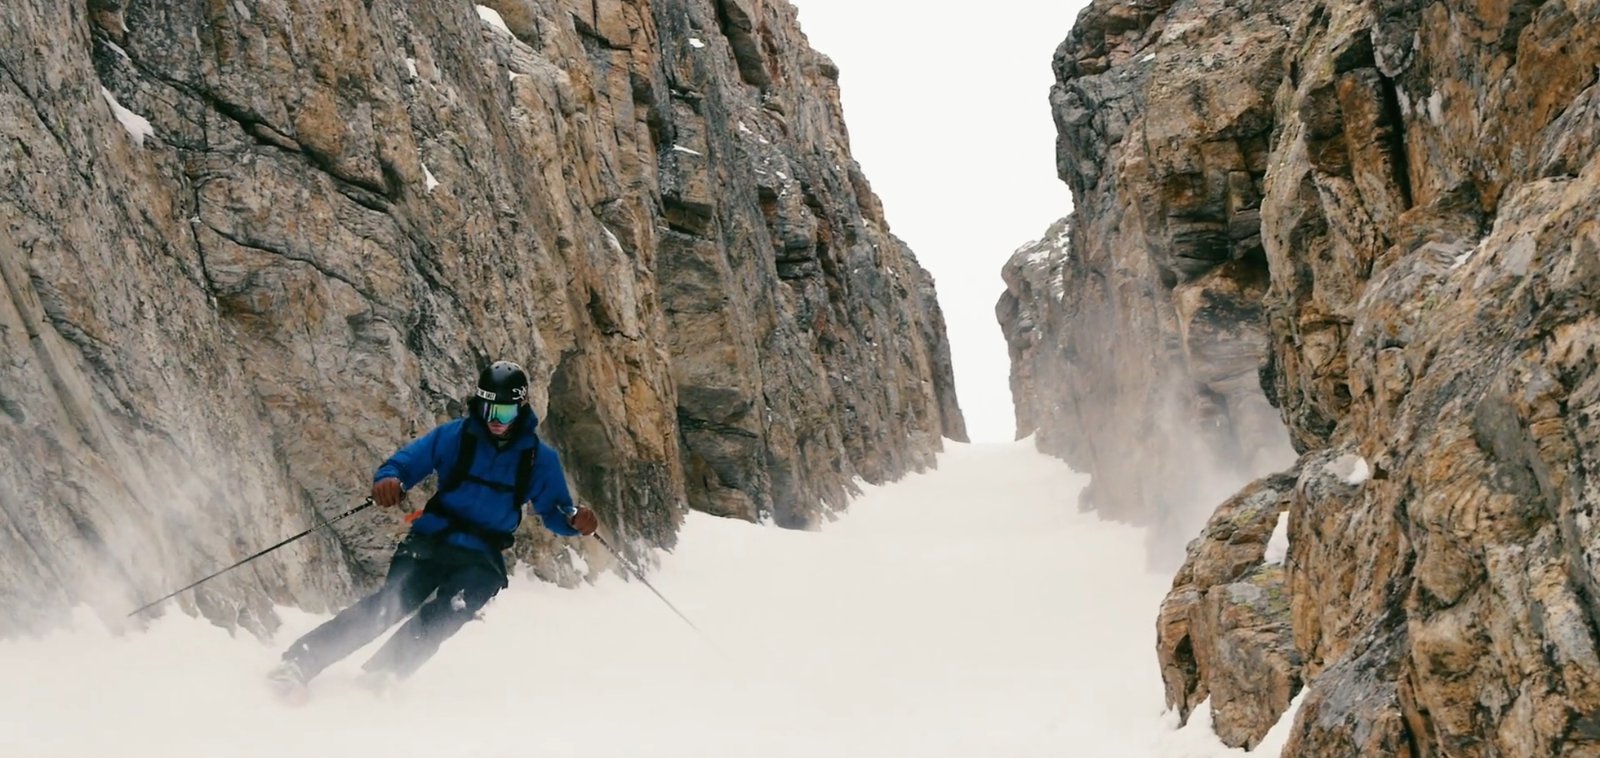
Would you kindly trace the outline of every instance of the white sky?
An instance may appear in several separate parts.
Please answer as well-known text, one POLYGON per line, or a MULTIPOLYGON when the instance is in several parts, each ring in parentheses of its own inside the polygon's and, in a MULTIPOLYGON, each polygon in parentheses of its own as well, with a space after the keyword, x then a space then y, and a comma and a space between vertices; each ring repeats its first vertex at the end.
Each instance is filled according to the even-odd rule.
POLYGON ((951 345, 958 395, 973 441, 1011 441, 1015 431, 1006 347, 992 308, 1004 289, 999 269, 1017 246, 1042 237, 1049 224, 1071 212, 1070 191, 1055 176, 1055 130, 1048 103, 1053 50, 1067 35, 1085 0, 993 0, 949 10, 886 0, 795 0, 802 28, 814 48, 830 56, 839 66, 843 106, 853 152, 883 203, 891 230, 907 243, 936 280, 951 345))
MULTIPOLYGON (((673 555, 663 555, 651 582, 705 633, 696 634, 642 585, 610 575, 574 591, 520 577, 402 688, 378 698, 353 683, 367 648, 314 681, 312 703, 296 709, 272 700, 261 679, 283 647, 322 618, 297 612, 271 645, 170 612, 147 632, 113 636, 85 612, 75 628, 40 639, 0 642, 0 755, 28 758, 252 758, 458 758, 784 758, 1151 756, 1197 758, 1247 755, 1222 748, 1197 719, 1181 731, 1164 708, 1154 649, 1154 620, 1170 578, 1145 572, 1143 531, 1080 514, 1070 505, 1086 479, 1022 442, 997 445, 950 445, 935 471, 878 488, 870 487, 845 516, 816 532, 799 532, 693 514, 673 555)), ((1283 735, 1275 733, 1254 755, 1278 755, 1283 735)))

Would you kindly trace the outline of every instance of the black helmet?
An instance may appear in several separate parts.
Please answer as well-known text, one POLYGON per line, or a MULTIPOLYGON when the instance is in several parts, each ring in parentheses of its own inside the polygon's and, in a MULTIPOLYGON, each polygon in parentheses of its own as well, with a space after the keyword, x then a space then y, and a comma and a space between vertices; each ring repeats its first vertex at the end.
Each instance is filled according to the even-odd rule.
POLYGON ((478 379, 475 397, 487 403, 506 404, 527 402, 529 381, 526 374, 518 364, 502 360, 495 362, 481 372, 478 379))

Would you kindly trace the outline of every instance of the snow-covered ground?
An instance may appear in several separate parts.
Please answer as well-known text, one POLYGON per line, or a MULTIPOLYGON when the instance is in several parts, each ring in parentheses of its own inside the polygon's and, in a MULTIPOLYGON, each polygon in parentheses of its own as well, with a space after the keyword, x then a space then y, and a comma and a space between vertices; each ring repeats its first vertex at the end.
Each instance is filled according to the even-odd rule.
MULTIPOLYGON (((651 582, 705 633, 696 633, 641 584, 610 576, 576 591, 519 578, 408 683, 382 697, 354 685, 363 650, 314 682, 312 703, 296 709, 271 700, 260 679, 284 645, 322 618, 291 611, 279 639, 271 646, 171 612, 144 633, 113 637, 86 613, 76 628, 41 639, 0 642, 0 755, 16 758, 269 756, 273 758, 639 757, 752 758, 806 757, 1243 756, 1216 743, 1202 713, 1181 731, 1164 707, 1154 652, 1155 612, 1170 580, 1144 570, 1143 532, 1077 513, 1072 503, 1085 479, 1024 443, 977 445, 948 444, 938 470, 867 491, 842 518, 817 532, 795 532, 695 514, 651 582)), ((1283 735, 1277 732, 1251 755, 1277 755, 1283 735)))

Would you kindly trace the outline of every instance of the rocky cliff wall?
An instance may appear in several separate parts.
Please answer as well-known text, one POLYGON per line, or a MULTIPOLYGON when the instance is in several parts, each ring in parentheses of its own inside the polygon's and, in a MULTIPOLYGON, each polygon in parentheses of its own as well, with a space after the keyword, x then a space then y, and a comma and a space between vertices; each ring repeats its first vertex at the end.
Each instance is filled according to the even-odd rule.
MULTIPOLYGON (((1233 267, 1251 271, 1236 323, 1262 335, 1259 377, 1302 457, 1296 465, 1251 485, 1220 509, 1195 543, 1162 612, 1160 650, 1170 703, 1184 711, 1208 695, 1222 736, 1241 746, 1259 739, 1303 681, 1308 688, 1285 755, 1589 755, 1600 749, 1600 611, 1593 526, 1596 434, 1600 227, 1600 5, 1592 2, 1293 2, 1094 3, 1059 51, 1055 102, 1062 171, 1077 199, 1064 302, 1093 304, 1110 298, 1098 281, 1123 282, 1123 293, 1156 293, 1142 322, 1102 306, 1093 318, 1125 325, 1104 340, 1149 355, 1148 338, 1184 289, 1233 267), (1074 286, 1069 266, 1140 231, 1146 259, 1074 286), (1268 526, 1285 513, 1288 547, 1281 569, 1265 558, 1268 526), (1191 262, 1226 259, 1193 279, 1191 262), (1152 204, 1166 213, 1130 213, 1152 204)), ((1151 386, 1081 357, 1071 367, 1092 391, 1073 402, 1099 407, 1151 386)), ((1078 324, 1038 321, 1039 343, 1083 344, 1078 324)), ((1094 451, 1126 432, 1088 423, 1075 447, 1094 451)), ((1086 463, 1098 480, 1128 477, 1091 454, 1086 463)), ((1159 464, 1169 453, 1158 443, 1142 453, 1159 464)), ((1071 388, 1033 385, 1033 398, 1071 388)))
POLYGON ((1270 3, 1222 5, 1169 24, 1166 2, 1095 3, 1086 10, 1053 61, 1059 83, 1050 94, 1058 132, 1058 172, 1074 193, 1074 215, 1013 256, 1004 273, 1008 288, 996 309, 1012 350, 1019 434, 1036 431, 1039 446, 1094 477, 1080 504, 1111 517, 1155 525, 1157 562, 1170 568, 1182 559, 1182 546, 1200 529, 1211 509, 1238 486, 1294 460, 1283 425, 1262 390, 1258 372, 1269 345, 1262 301, 1269 282, 1258 220, 1271 118, 1271 82, 1276 80, 1286 33, 1281 26, 1293 6, 1270 3), (1199 45, 1213 45, 1202 65, 1180 52, 1199 45))
MULTIPOLYGON (((0 444, 0 635, 42 627, 70 604, 88 602, 109 617, 359 502, 376 465, 399 444, 456 413, 480 365, 506 356, 531 370, 543 435, 561 452, 577 492, 627 544, 671 544, 684 507, 803 528, 846 502, 853 477, 879 482, 929 464, 943 437, 965 438, 932 281, 889 227, 849 150, 833 64, 807 44, 789 4, 772 0, 388 2, 231 3, 21 1, 0 17, 0 444)), ((363 513, 180 598, 220 622, 270 630, 273 602, 328 607, 375 580, 399 526, 391 514, 363 513)), ((525 525, 518 553, 550 579, 578 578, 568 552, 525 525)))

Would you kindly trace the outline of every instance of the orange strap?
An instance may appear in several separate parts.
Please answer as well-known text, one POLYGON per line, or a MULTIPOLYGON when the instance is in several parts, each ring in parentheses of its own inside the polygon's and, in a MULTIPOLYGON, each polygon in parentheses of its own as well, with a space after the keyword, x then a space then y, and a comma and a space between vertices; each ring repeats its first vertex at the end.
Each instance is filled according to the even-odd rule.
POLYGON ((419 509, 408 514, 404 517, 404 521, 409 524, 414 522, 424 514, 424 510, 419 509))

